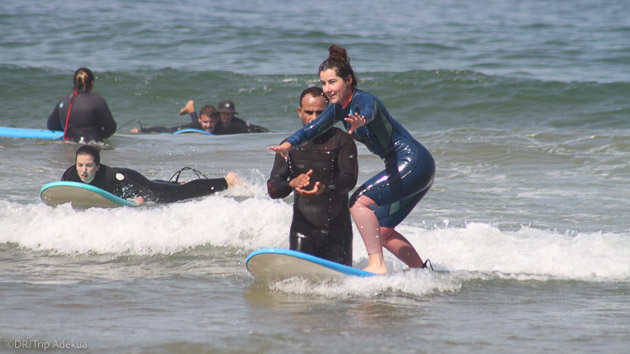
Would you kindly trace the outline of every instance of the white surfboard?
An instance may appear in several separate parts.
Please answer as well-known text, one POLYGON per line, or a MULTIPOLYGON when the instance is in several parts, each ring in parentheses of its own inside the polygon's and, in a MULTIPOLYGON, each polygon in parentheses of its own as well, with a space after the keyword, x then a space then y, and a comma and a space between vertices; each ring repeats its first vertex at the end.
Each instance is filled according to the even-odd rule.
POLYGON ((43 186, 40 191, 40 197, 43 202, 51 206, 55 206, 67 203, 71 203, 72 207, 76 209, 85 209, 93 207, 108 208, 127 206, 137 206, 137 203, 123 199, 106 191, 88 184, 68 181, 58 181, 49 183, 43 186))
POLYGON ((376 275, 376 274, 323 259, 304 253, 292 250, 277 248, 264 248, 253 252, 246 258, 246 266, 249 272, 258 279, 275 280, 281 280, 293 277, 299 277, 311 279, 340 279, 350 276, 366 277, 376 275))

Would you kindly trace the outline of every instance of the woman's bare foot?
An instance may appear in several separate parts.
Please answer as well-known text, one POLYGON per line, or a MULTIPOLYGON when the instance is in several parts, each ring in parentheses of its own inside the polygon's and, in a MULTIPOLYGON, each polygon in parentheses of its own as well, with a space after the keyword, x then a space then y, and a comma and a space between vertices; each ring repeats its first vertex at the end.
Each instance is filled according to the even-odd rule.
POLYGON ((184 108, 182 108, 179 112, 180 116, 181 115, 189 114, 195 112, 194 103, 194 101, 193 100, 189 100, 184 108))
POLYGON ((382 275, 388 273, 388 270, 384 260, 383 253, 369 254, 369 263, 367 267, 363 268, 363 270, 373 273, 382 275))

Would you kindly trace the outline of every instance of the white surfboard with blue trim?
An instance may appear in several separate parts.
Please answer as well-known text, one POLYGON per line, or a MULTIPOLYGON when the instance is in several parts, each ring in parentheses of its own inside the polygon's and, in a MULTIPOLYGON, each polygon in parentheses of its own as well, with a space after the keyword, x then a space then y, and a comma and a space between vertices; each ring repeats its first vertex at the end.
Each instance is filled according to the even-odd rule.
POLYGON ((137 206, 137 203, 123 199, 104 190, 88 184, 78 182, 66 181, 59 181, 49 183, 43 186, 40 191, 40 197, 43 202, 50 206, 55 206, 68 203, 71 203, 72 207, 76 209, 85 209, 93 207, 110 208, 125 206, 137 206))
POLYGON ((341 279, 350 276, 366 277, 376 275, 376 274, 320 258, 304 253, 292 250, 279 248, 264 248, 253 252, 246 258, 246 267, 251 274, 258 279, 269 280, 281 280, 293 277, 299 277, 311 279, 341 279))
POLYGON ((37 139, 56 140, 63 140, 64 131, 55 131, 35 129, 21 128, 17 128, 0 126, 0 137, 23 138, 37 139))

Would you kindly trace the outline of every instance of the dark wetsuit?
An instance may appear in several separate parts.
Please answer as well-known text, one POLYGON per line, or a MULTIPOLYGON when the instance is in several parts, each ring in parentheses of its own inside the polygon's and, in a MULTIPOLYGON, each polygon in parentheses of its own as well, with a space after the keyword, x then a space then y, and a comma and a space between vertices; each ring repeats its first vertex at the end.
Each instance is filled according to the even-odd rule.
MULTIPOLYGON (((184 184, 159 180, 149 180, 135 170, 124 168, 113 168, 101 164, 94 180, 89 184, 107 191, 123 199, 133 199, 139 196, 144 197, 145 201, 150 201, 158 203, 168 203, 198 197, 209 195, 219 191, 226 190, 228 187, 227 181, 223 178, 211 179, 197 179, 184 184)), ((61 181, 67 181, 82 182, 77 173, 76 166, 72 166, 64 172, 61 181)))
POLYGON ((348 205, 348 193, 356 184, 358 174, 357 151, 355 143, 348 134, 337 128, 333 128, 297 149, 290 151, 288 162, 278 154, 275 159, 270 178, 267 183, 269 195, 273 198, 283 198, 289 195, 293 189, 288 185, 290 180, 312 169, 311 185, 305 189, 312 189, 314 182, 319 181, 326 186, 325 193, 311 198, 303 198, 294 193, 294 211, 290 234, 290 249, 299 251, 346 265, 352 265, 352 225, 348 205))
POLYGON ((331 105, 315 120, 299 130, 286 140, 295 148, 328 130, 337 122, 342 121, 347 130, 351 125, 343 120, 350 114, 358 113, 367 119, 367 125, 359 128, 353 133, 353 137, 364 144, 369 150, 383 159, 385 163, 385 169, 365 182, 353 195, 350 202, 351 206, 363 194, 375 201, 379 206, 375 211, 380 226, 394 228, 405 218, 428 191, 433 182, 435 171, 435 162, 429 151, 422 145, 390 115, 383 104, 375 95, 356 89, 350 102, 345 109, 339 103, 331 105))
POLYGON ((117 124, 114 120, 106 102, 100 95, 92 92, 79 92, 72 103, 73 93, 63 98, 55 107, 49 117, 47 123, 48 130, 65 131, 66 133, 65 138, 77 142, 83 141, 88 142, 94 141, 101 142, 115 133, 117 124), (68 110, 71 104, 72 107, 68 121, 68 126, 66 131, 66 121, 68 117, 68 110))
MULTIPOLYGON (((189 123, 172 127, 157 126, 149 127, 144 127, 138 132, 143 133, 173 133, 179 130, 186 129, 196 129, 205 131, 199 123, 197 114, 198 113, 194 112, 190 114, 191 119, 191 123, 189 123)), ((214 131, 210 134, 217 135, 221 131, 222 127, 220 120, 215 126, 214 131)))
POLYGON ((228 124, 223 124, 221 128, 216 130, 216 135, 239 134, 245 133, 249 133, 270 132, 267 128, 260 126, 248 123, 243 120, 239 117, 233 116, 228 124))

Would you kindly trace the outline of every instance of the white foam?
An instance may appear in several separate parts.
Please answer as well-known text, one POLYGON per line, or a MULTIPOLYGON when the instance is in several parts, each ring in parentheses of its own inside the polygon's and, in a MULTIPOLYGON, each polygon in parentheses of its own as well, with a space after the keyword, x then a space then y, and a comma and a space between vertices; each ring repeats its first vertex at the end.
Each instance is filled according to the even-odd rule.
MULTIPOLYGON (((242 250, 246 254, 258 248, 271 247, 288 248, 288 233, 292 216, 292 205, 284 201, 255 196, 240 200, 229 196, 215 195, 204 199, 166 205, 132 208, 74 210, 68 205, 52 208, 39 203, 26 205, 0 200, 0 243, 14 243, 23 248, 35 250, 44 250, 63 255, 96 253, 101 254, 143 255, 168 254, 200 246, 231 247, 242 250)), ((630 233, 583 233, 561 234, 552 230, 543 230, 526 227, 516 231, 504 231, 488 224, 470 223, 463 227, 449 226, 448 222, 429 228, 421 222, 413 225, 413 220, 406 220, 398 229, 416 248, 423 258, 430 258, 436 268, 454 273, 485 274, 519 277, 554 277, 567 279, 605 280, 630 278, 630 233)), ((367 265, 367 255, 361 238, 355 228, 353 264, 358 267, 367 265)), ((395 273, 407 268, 386 250, 385 258, 390 270, 395 273)))

